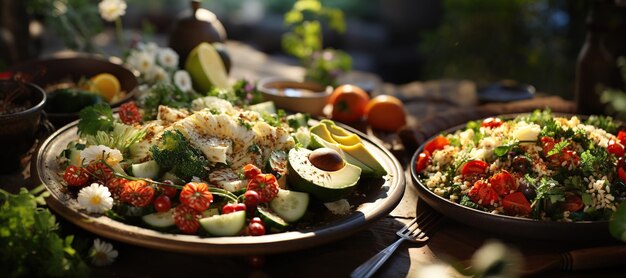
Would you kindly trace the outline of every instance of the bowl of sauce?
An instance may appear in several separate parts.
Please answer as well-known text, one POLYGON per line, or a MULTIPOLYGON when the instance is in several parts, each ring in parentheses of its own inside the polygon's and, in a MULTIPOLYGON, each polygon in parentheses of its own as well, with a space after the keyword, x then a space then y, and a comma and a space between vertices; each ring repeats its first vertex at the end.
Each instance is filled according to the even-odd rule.
POLYGON ((277 107, 292 112, 296 112, 307 113, 313 115, 321 115, 325 105, 327 104, 328 99, 332 92, 332 86, 325 87, 316 83, 308 81, 296 81, 284 78, 267 78, 259 81, 258 88, 266 101, 273 101, 277 107))

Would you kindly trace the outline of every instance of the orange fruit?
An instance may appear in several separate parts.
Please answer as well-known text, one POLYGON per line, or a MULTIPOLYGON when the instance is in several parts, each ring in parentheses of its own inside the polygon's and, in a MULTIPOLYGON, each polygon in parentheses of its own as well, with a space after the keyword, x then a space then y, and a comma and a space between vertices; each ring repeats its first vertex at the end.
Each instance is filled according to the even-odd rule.
POLYGON ((114 75, 107 73, 102 73, 95 76, 90 79, 90 90, 99 94, 106 102, 110 102, 115 96, 119 94, 121 90, 121 86, 119 81, 114 75))
POLYGON ((365 109, 368 124, 373 128, 379 130, 393 132, 406 125, 406 113, 402 102, 398 98, 388 95, 380 95, 370 100, 365 109))
POLYGON ((352 85, 341 85, 335 89, 329 98, 329 103, 333 106, 332 115, 332 119, 335 120, 346 123, 351 123, 359 120, 365 115, 365 108, 369 100, 369 95, 359 87, 352 85))

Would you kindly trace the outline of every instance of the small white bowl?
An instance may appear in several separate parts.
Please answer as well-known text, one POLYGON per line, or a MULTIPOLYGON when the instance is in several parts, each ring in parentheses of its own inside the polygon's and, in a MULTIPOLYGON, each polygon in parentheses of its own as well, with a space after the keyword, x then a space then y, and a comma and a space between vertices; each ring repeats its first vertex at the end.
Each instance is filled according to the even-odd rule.
POLYGON ((307 81, 300 82, 284 78, 267 78, 259 81, 258 88, 262 93, 264 100, 274 102, 277 108, 281 108, 293 112, 298 112, 307 113, 313 115, 322 115, 323 109, 327 102, 332 92, 332 87, 329 86, 325 87, 316 83, 307 81))

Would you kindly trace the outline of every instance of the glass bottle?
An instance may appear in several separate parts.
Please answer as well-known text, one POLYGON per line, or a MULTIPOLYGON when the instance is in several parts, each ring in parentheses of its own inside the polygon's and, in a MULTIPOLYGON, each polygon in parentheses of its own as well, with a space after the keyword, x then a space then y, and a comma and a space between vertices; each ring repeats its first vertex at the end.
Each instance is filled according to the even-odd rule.
POLYGON ((591 8, 587 19, 588 31, 585 42, 579 54, 577 62, 575 92, 576 107, 578 113, 587 115, 594 114, 598 115, 605 114, 605 105, 600 102, 600 95, 604 88, 614 88, 619 87, 620 82, 619 71, 616 65, 616 59, 607 48, 605 44, 605 37, 607 34, 607 26, 603 19, 606 7, 603 0, 596 0, 591 2, 591 8))

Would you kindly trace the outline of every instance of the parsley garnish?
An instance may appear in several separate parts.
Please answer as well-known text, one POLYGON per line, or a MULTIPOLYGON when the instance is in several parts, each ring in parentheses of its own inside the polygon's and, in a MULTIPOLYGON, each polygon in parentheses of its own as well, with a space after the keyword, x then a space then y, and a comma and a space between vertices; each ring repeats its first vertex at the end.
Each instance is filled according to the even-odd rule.
POLYGON ((617 133, 618 129, 619 129, 619 125, 613 121, 613 118, 609 116, 599 116, 591 115, 584 123, 586 124, 595 126, 595 127, 603 129, 609 133, 613 134, 617 133))
POLYGON ((252 125, 248 122, 246 121, 242 118, 238 118, 238 124, 245 127, 247 130, 251 130, 252 129, 252 125))
POLYGON ((552 149, 547 153, 547 157, 558 154, 559 153, 569 145, 569 142, 567 141, 563 141, 556 143, 552 149))
POLYGON ((502 157, 507 155, 511 150, 519 145, 519 142, 515 141, 494 148, 494 155, 496 155, 498 157, 502 157))
POLYGON ((260 154, 261 154, 261 149, 258 145, 255 144, 251 145, 248 149, 248 151, 253 153, 260 154))
POLYGON ((98 104, 84 108, 80 112, 80 120, 78 124, 78 133, 81 135, 96 135, 98 131, 102 131, 107 132, 112 130, 114 121, 111 108, 108 104, 98 104))

